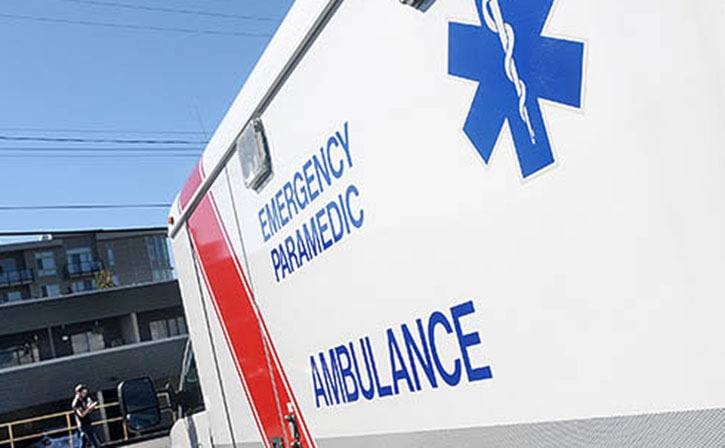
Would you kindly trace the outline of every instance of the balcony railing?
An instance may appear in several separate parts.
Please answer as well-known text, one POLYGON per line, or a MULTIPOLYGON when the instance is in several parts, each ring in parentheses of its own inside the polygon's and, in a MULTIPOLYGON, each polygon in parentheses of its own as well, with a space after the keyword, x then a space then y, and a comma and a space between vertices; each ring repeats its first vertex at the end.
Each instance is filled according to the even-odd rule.
MULTIPOLYGON (((38 446, 80 448, 86 445, 81 440, 73 411, 64 411, 0 424, 0 448, 13 448, 29 446, 38 446)), ((126 424, 119 402, 112 402, 99 405, 96 409, 100 410, 100 418, 93 421, 91 425, 103 430, 98 433, 108 433, 109 440, 102 436, 104 446, 117 446, 167 436, 173 423, 177 420, 177 411, 173 406, 169 392, 163 391, 156 391, 162 415, 162 421, 157 427, 155 432, 143 435, 131 433, 126 424)))
POLYGON ((28 345, 0 349, 0 370, 8 367, 12 367, 39 362, 41 361, 37 345, 26 344, 28 345))
POLYGON ((103 263, 100 261, 84 261, 77 263, 70 263, 65 266, 65 273, 68 278, 73 278, 85 276, 97 273, 104 269, 103 263))
POLYGON ((5 271, 0 273, 0 287, 16 286, 31 283, 34 281, 33 269, 27 269, 21 269, 13 271, 5 271))

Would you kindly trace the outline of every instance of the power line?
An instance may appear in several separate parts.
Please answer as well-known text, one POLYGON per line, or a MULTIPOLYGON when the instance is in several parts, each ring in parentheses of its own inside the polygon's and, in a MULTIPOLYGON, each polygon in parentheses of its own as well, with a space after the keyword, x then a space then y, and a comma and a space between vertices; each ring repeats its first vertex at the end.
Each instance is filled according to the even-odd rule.
POLYGON ((80 134, 84 133, 89 134, 139 134, 156 135, 171 134, 205 135, 202 131, 179 130, 165 130, 161 131, 141 130, 98 129, 58 128, 24 127, 0 127, 0 130, 5 131, 36 132, 67 133, 75 133, 80 134))
POLYGON ((245 20, 265 22, 278 22, 282 19, 270 17, 249 15, 240 15, 194 10, 180 9, 127 4, 107 1, 87 0, 60 0, 65 2, 120 8, 157 12, 161 12, 181 14, 203 16, 245 20))
POLYGON ((121 152, 163 153, 172 152, 191 152, 195 154, 201 154, 201 149, 192 147, 153 147, 149 148, 137 147, 107 147, 101 148, 81 147, 77 148, 69 147, 0 147, 0 152, 28 152, 32 153, 37 152, 121 152))
POLYGON ((95 210, 118 209, 140 209, 163 208, 167 208, 171 207, 171 203, 136 203, 134 204, 75 204, 53 205, 12 206, 0 206, 0 211, 27 211, 50 210, 95 210))
POLYGON ((85 143, 110 143, 133 144, 187 144, 191 145, 202 144, 206 144, 206 141, 196 140, 170 139, 133 139, 111 138, 95 138, 73 137, 59 137, 37 136, 22 136, 0 135, 0 141, 22 141, 45 142, 85 143))
POLYGON ((165 227, 135 227, 133 228, 114 228, 92 229, 68 229, 58 230, 54 229, 44 230, 24 230, 20 231, 10 230, 0 230, 0 237, 31 236, 51 235, 58 236, 68 236, 92 233, 96 234, 111 233, 115 234, 124 233, 151 232, 164 232, 168 229, 165 227))
POLYGON ((187 159, 194 160, 199 158, 201 154, 170 154, 166 155, 150 154, 131 154, 109 155, 100 155, 94 154, 88 155, 66 154, 49 154, 45 155, 35 154, 26 155, 18 154, 0 154, 0 159, 70 159, 74 158, 81 159, 137 159, 141 158, 152 159, 187 159))
POLYGON ((66 19, 25 15, 0 13, 0 18, 31 21, 47 23, 55 23, 102 27, 120 29, 125 29, 162 32, 170 32, 192 34, 239 36, 257 38, 270 38, 270 34, 246 32, 234 32, 217 30, 185 28, 177 27, 163 27, 143 25, 127 24, 81 20, 66 19))

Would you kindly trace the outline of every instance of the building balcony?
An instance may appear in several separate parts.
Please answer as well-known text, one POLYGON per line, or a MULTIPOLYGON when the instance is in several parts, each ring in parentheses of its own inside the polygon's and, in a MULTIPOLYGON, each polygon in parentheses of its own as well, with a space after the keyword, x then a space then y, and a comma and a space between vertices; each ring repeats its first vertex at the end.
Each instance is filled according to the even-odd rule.
POLYGON ((139 313, 181 305, 178 282, 174 280, 164 282, 97 290, 49 298, 22 301, 14 303, 0 304, 0 314, 2 318, 0 329, 0 336, 80 322, 93 321, 128 314, 134 312, 139 313))
POLYGON ((104 269, 103 263, 100 261, 94 260, 92 261, 87 261, 76 263, 70 263, 65 266, 65 271, 66 277, 70 279, 75 278, 96 274, 104 269))
POLYGON ((26 406, 30 403, 43 403, 72 398, 73 388, 78 383, 85 383, 93 390, 98 390, 115 388, 120 381, 146 376, 157 378, 169 378, 178 377, 181 369, 181 363, 187 339, 185 335, 160 340, 137 343, 109 349, 21 365, 0 370, 0 413, 3 413, 26 406))
POLYGON ((0 273, 0 287, 7 287, 18 286, 32 283, 34 280, 33 270, 28 268, 29 269, 21 269, 13 271, 8 271, 0 273))

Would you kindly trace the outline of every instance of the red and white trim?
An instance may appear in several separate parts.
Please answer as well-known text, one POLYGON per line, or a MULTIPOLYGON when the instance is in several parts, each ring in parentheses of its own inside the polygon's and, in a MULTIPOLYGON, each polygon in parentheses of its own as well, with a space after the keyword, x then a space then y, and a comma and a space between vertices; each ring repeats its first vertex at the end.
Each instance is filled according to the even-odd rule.
MULTIPOLYGON (((198 262, 217 315, 222 325, 227 343, 234 359, 235 365, 265 446, 270 447, 270 440, 275 437, 282 437, 288 447, 292 438, 288 426, 283 419, 287 412, 288 403, 292 403, 301 438, 301 446, 306 448, 315 446, 263 318, 254 300, 250 285, 239 258, 234 250, 211 190, 202 198, 186 224, 192 243, 194 254, 198 262)), ((185 208, 204 179, 203 169, 200 162, 182 190, 179 200, 180 209, 185 208)))

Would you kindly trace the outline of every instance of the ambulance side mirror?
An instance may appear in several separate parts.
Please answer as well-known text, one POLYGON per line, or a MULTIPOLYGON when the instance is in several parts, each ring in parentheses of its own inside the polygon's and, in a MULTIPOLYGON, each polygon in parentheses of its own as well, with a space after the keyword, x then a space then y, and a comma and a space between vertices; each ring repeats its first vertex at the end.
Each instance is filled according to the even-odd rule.
POLYGON ((161 422, 161 412, 156 390, 152 381, 148 377, 121 382, 118 387, 118 393, 121 409, 128 428, 133 432, 138 433, 154 428, 161 422))

